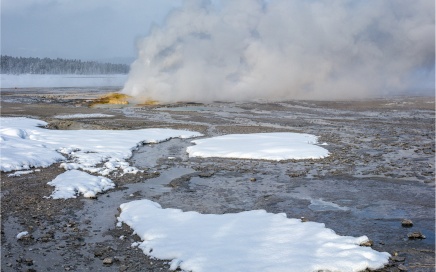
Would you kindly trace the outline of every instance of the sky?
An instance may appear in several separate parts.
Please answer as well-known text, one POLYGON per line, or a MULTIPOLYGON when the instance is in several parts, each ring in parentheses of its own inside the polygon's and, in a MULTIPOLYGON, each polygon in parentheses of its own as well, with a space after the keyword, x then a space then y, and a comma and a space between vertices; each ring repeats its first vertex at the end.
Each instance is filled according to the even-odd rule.
POLYGON ((1 0, 1 52, 5 55, 32 57, 68 58, 88 60, 133 60, 137 55, 136 41, 147 35, 152 26, 161 24, 171 9, 181 5, 180 0, 49 0, 1 0))

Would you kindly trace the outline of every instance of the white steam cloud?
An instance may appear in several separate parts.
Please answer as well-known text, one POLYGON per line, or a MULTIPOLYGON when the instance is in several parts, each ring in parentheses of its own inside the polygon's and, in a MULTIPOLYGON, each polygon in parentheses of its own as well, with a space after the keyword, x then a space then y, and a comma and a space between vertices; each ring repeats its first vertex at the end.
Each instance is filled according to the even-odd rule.
POLYGON ((191 101, 234 101, 260 99, 276 100, 293 99, 331 99, 356 98, 404 93, 425 86, 434 89, 435 43, 435 4, 433 0, 309 0, 305 1, 295 0, 223 0, 219 1, 186 1, 183 6, 170 14, 163 26, 151 30, 149 35, 138 43, 138 59, 132 64, 130 75, 122 91, 141 100, 150 99, 162 102, 191 101))

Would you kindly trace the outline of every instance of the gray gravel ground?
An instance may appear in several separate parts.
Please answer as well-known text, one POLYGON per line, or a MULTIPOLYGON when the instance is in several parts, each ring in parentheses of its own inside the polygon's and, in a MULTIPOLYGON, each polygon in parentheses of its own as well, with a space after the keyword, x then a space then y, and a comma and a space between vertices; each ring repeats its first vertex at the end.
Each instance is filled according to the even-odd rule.
POLYGON ((355 236, 367 235, 373 242, 373 249, 389 252, 394 256, 389 265, 380 271, 435 271, 435 97, 401 97, 355 101, 328 102, 324 101, 299 101, 234 103, 217 102, 206 104, 188 103, 154 106, 139 105, 88 107, 90 99, 113 90, 107 89, 1 89, 1 116, 25 116, 48 121, 50 129, 132 129, 162 127, 199 131, 207 137, 235 133, 282 132, 296 132, 316 134, 332 155, 324 159, 276 162, 254 160, 189 158, 185 151, 191 140, 174 139, 160 144, 142 146, 130 160, 131 164, 146 171, 136 175, 112 176, 117 188, 100 195, 95 199, 82 198, 63 200, 45 199, 54 189, 46 184, 63 171, 56 165, 25 175, 13 177, 1 172, 1 271, 168 271, 168 261, 151 259, 130 244, 139 239, 128 226, 115 227, 119 204, 133 200, 146 198, 158 202, 164 207, 218 214, 257 209, 264 209, 273 213, 284 212, 289 217, 321 222, 339 234, 355 236), (101 113, 115 115, 109 118, 56 119, 56 114, 101 113), (408 233, 421 232, 426 239, 408 239, 408 233), (414 226, 406 228, 400 223, 404 219, 411 219, 414 226), (30 234, 19 241, 15 238, 18 233, 25 230, 30 234))

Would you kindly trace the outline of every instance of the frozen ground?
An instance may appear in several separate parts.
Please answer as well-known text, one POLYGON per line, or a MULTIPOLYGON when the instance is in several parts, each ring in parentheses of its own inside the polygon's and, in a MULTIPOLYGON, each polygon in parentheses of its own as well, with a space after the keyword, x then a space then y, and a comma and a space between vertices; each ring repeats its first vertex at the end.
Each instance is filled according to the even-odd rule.
POLYGON ((87 100, 105 91, 99 88, 94 92, 81 89, 82 95, 71 89, 12 90, 2 89, 2 115, 31 117, 45 120, 52 129, 125 129, 168 128, 198 131, 209 137, 233 134, 281 132, 307 133, 320 136, 318 140, 331 155, 323 159, 287 160, 278 162, 258 160, 189 157, 185 149, 192 145, 188 139, 175 139, 155 145, 146 145, 135 151, 128 163, 144 171, 135 175, 109 176, 118 187, 92 199, 77 198, 65 200, 43 199, 53 192, 53 187, 46 183, 65 171, 56 165, 28 173, 2 173, 2 271, 14 271, 32 268, 38 271, 58 270, 135 271, 141 269, 152 271, 168 270, 170 263, 147 258, 140 249, 130 247, 132 243, 141 241, 126 224, 116 227, 117 208, 123 203, 146 198, 161 204, 163 208, 173 208, 205 214, 226 214, 261 209, 271 213, 286 213, 288 218, 303 218, 310 221, 321 222, 340 235, 359 237, 366 234, 373 242, 373 250, 389 252, 393 256, 385 271, 407 268, 414 271, 434 271, 434 98, 401 98, 351 102, 312 102, 308 101, 273 103, 224 103, 200 104, 186 103, 154 107, 131 106, 127 107, 87 108, 87 100), (82 118, 58 119, 56 115, 107 114, 114 117, 104 118, 88 115, 82 118), (424 233, 426 239, 408 239, 406 234, 417 231, 424 233), (405 218, 411 219, 414 224, 411 228, 401 227, 401 220, 405 218), (16 235, 29 231, 17 241, 16 235))

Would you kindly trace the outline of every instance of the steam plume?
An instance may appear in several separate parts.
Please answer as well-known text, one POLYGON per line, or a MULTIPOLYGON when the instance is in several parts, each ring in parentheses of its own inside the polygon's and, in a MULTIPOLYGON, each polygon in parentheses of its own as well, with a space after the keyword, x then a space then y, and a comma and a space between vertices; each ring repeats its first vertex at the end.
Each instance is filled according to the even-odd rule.
POLYGON ((340 1, 320 0, 264 0, 222 1, 186 1, 183 6, 170 14, 163 26, 151 30, 149 35, 138 43, 138 58, 131 66, 131 72, 122 92, 142 99, 151 99, 163 102, 188 101, 212 101, 216 100, 231 101, 261 99, 275 100, 292 99, 322 99, 355 98, 396 94, 417 88, 418 79, 430 82, 427 86, 434 86, 435 48, 435 3, 431 0, 344 0, 340 1))

